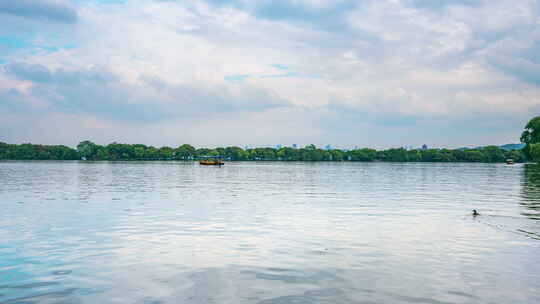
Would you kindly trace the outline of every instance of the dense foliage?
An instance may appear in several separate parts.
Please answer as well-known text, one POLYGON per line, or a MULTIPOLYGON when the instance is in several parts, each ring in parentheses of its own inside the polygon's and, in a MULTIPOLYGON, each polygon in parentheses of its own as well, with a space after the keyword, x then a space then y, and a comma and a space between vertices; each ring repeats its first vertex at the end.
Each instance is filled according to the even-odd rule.
POLYGON ((23 144, 18 145, 14 144, 7 144, 0 141, 0 159, 32 160, 75 160, 80 159, 79 153, 75 150, 69 147, 61 145, 45 145, 23 144))
POLYGON ((289 147, 278 148, 262 148, 244 149, 237 147, 223 147, 211 149, 203 148, 197 149, 190 145, 185 144, 176 148, 168 147, 157 148, 140 144, 128 144, 112 143, 105 146, 99 145, 89 141, 83 141, 78 145, 76 150, 65 146, 51 146, 27 144, 16 145, 12 144, 0 143, 0 159, 27 160, 74 160, 78 159, 99 160, 192 160, 202 156, 222 156, 229 160, 236 161, 352 161, 421 162, 503 162, 507 159, 512 159, 517 162, 524 162, 526 158, 522 150, 512 150, 508 151, 495 146, 471 149, 417 149, 409 150, 402 148, 383 150, 379 151, 367 148, 352 150, 341 150, 337 149, 327 150, 320 149, 313 145, 298 149, 289 147))
POLYGON ((540 143, 532 143, 534 144, 530 144, 528 148, 528 154, 532 160, 537 161, 535 162, 540 162, 540 143))
MULTIPOLYGON (((523 149, 526 157, 530 159, 534 159, 532 148, 532 145, 536 144, 540 144, 540 116, 537 116, 529 121, 526 126, 521 136, 521 142, 526 144, 525 148, 523 149)), ((540 161, 540 157, 536 160, 540 161)))

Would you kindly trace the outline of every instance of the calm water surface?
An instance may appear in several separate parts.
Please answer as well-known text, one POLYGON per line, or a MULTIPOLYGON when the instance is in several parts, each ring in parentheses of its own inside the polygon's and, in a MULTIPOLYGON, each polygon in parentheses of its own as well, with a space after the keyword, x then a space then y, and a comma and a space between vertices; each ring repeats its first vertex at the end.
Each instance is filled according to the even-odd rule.
POLYGON ((193 163, 170 162, 0 162, 0 303, 293 303, 540 303, 540 169, 530 165, 467 164, 315 163, 229 163, 222 167, 203 167, 193 163), (473 218, 470 214, 474 207, 483 215, 473 218))

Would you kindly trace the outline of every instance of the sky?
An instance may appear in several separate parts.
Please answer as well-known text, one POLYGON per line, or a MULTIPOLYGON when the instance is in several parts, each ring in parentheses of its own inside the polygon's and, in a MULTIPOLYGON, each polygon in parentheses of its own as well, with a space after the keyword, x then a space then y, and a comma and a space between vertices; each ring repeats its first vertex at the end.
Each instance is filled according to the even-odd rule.
POLYGON ((385 148, 406 146, 457 147, 517 143, 526 122, 540 112, 540 0, 234 0, 0 0, 0 141, 15 143, 63 144, 73 146, 84 139, 103 144, 117 142, 176 147, 184 143, 208 147, 225 146, 328 145, 341 148, 362 147, 385 148))

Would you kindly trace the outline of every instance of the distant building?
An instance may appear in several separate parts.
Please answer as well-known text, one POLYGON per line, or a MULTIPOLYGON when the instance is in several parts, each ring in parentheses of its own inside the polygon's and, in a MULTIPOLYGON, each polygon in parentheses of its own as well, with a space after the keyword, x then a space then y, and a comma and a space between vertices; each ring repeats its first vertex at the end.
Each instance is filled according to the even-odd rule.
POLYGON ((325 150, 329 150, 327 151, 333 150, 333 147, 330 145, 326 145, 325 148, 325 150))
POLYGON ((293 144, 292 147, 293 149, 297 149, 298 148, 297 144, 293 144))
POLYGON ((422 150, 428 150, 428 146, 425 144, 423 145, 422 146, 422 150))
POLYGON ((277 148, 278 150, 282 148, 282 145, 281 144, 277 144, 276 146, 276 150, 277 148))

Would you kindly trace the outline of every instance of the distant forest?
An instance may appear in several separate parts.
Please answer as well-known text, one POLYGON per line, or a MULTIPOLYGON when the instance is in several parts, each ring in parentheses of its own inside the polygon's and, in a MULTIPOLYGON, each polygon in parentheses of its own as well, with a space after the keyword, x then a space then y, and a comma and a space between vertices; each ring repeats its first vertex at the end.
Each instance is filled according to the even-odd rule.
POLYGON ((89 141, 82 141, 75 149, 62 145, 10 144, 0 142, 0 160, 105 160, 109 161, 148 160, 167 160, 190 161, 205 156, 221 156, 230 161, 347 161, 368 162, 373 161, 396 162, 473 162, 496 163, 504 162, 508 159, 512 159, 516 162, 523 162, 527 160, 525 155, 521 149, 509 149, 505 147, 491 146, 470 149, 466 148, 454 149, 412 149, 396 148, 378 151, 373 149, 366 148, 350 150, 328 149, 320 149, 313 145, 309 145, 303 148, 284 147, 280 148, 255 148, 243 149, 239 147, 223 147, 211 149, 205 148, 196 148, 187 144, 182 145, 176 148, 168 147, 157 148, 140 144, 130 144, 112 143, 105 146, 99 145, 89 141))

